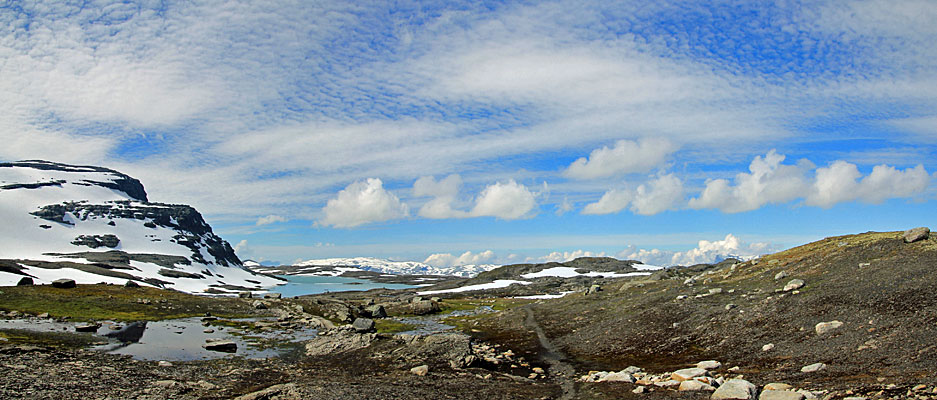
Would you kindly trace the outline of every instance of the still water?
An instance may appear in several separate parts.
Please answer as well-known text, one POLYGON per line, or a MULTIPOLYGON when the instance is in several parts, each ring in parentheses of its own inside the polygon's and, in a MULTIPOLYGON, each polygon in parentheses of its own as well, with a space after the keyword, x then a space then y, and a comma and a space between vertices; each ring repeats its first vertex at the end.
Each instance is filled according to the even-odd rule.
POLYGON ((363 291, 382 288, 391 289, 405 289, 417 287, 413 285, 382 283, 361 279, 344 277, 320 276, 280 275, 280 277, 287 279, 289 283, 271 288, 270 291, 276 293, 280 293, 285 297, 289 297, 333 292, 352 291, 363 291))

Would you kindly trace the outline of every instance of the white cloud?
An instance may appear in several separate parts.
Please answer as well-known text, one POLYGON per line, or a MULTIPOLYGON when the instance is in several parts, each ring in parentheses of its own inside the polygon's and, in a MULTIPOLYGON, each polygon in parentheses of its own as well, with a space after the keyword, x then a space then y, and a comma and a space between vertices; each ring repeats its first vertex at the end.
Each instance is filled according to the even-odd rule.
POLYGON ((670 266, 675 265, 688 265, 717 262, 727 258, 739 258, 743 260, 753 258, 773 250, 772 246, 767 243, 745 243, 734 235, 728 233, 724 239, 714 241, 700 240, 695 248, 683 252, 654 249, 637 249, 630 247, 615 255, 621 259, 629 259, 641 261, 650 265, 670 266))
POLYGON ((897 198, 910 197, 923 192, 930 182, 931 178, 922 165, 906 169, 902 171, 890 166, 884 165, 875 166, 869 175, 859 180, 862 176, 856 165, 841 160, 835 162, 828 167, 818 168, 812 192, 806 199, 806 204, 828 208, 838 203, 858 200, 869 203, 878 204, 890 198, 897 198))
POLYGON ((579 249, 579 250, 560 252, 552 252, 545 256, 535 258, 531 257, 527 258, 526 262, 537 262, 541 263, 554 262, 564 262, 583 257, 606 257, 606 252, 597 252, 587 251, 579 249))
POLYGON ((631 209, 634 213, 641 215, 653 215, 665 211, 674 209, 680 206, 683 199, 684 191, 682 181, 671 173, 671 174, 662 175, 646 184, 642 184, 637 188, 632 202, 631 209))
POLYGON ((287 222, 288 220, 287 218, 277 215, 271 215, 273 214, 262 217, 258 218, 258 219, 255 225, 258 226, 266 225, 281 222, 287 222))
POLYGON ((323 209, 324 217, 318 221, 318 224, 340 228, 349 228, 369 223, 401 218, 408 216, 408 208, 406 204, 401 203, 397 196, 385 190, 380 179, 370 178, 365 181, 358 181, 351 184, 339 192, 335 198, 329 200, 323 209))
POLYGON ((634 192, 627 190, 620 190, 614 189, 606 192, 597 202, 588 204, 583 209, 582 214, 589 215, 599 215, 615 213, 620 211, 627 207, 630 202, 634 199, 634 192))
POLYGON ((583 157, 576 160, 563 172, 564 176, 577 179, 592 179, 637 172, 646 172, 662 164, 671 153, 676 150, 676 146, 666 139, 656 138, 644 138, 638 141, 621 140, 617 141, 614 147, 610 148, 606 146, 592 151, 588 158, 583 157))
POLYGON ((243 256, 247 256, 253 253, 253 252, 246 239, 245 239, 238 242, 233 248, 235 252, 239 257, 243 256))
POLYGON ((425 176, 420 178, 414 183, 412 191, 413 195, 419 197, 430 196, 434 197, 423 205, 418 212, 419 216, 432 219, 463 218, 470 216, 467 212, 459 210, 453 209, 453 204, 456 200, 462 183, 461 177, 457 174, 453 174, 437 182, 432 176, 425 176))
POLYGON ((806 171, 814 165, 803 159, 796 165, 781 164, 786 156, 778 154, 775 150, 771 150, 764 157, 756 156, 749 166, 749 173, 740 173, 736 175, 733 186, 726 179, 707 180, 705 187, 700 196, 689 201, 689 206, 696 209, 715 208, 727 213, 734 213, 753 210, 768 204, 775 204, 784 203, 803 196, 810 186, 804 176, 806 171))
POLYGON ((574 204, 569 200, 568 196, 564 196, 563 201, 557 204, 555 211, 555 215, 561 216, 571 211, 575 208, 574 204))
POLYGON ((491 263, 496 257, 494 252, 490 250, 486 250, 478 253, 467 251, 457 257, 449 253, 439 253, 428 256, 423 262, 432 266, 441 267, 468 265, 478 265, 491 263))
POLYGON ((476 217, 489 216, 507 220, 529 217, 537 204, 535 196, 526 186, 516 183, 513 179, 503 183, 499 182, 488 186, 477 197, 475 205, 471 211, 471 215, 476 217))

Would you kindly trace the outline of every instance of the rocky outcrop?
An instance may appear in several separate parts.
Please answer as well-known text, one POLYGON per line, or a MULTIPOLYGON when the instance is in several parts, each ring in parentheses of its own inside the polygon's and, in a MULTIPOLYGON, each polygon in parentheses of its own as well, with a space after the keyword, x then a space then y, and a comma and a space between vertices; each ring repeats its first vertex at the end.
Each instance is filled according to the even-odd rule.
POLYGON ((116 248, 120 244, 120 240, 116 235, 110 234, 103 235, 81 235, 77 237, 71 243, 78 246, 86 246, 92 248, 92 249, 100 247, 116 248))

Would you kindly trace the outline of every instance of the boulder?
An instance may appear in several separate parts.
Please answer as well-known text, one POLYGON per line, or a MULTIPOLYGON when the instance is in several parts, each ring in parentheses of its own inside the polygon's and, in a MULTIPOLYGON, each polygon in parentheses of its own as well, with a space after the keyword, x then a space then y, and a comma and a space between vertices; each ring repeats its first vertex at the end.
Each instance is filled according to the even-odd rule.
POLYGON ((440 310, 438 303, 427 300, 420 300, 411 302, 410 307, 410 313, 417 315, 424 315, 439 312, 440 310))
POLYGON ((410 372, 418 376, 425 376, 429 373, 429 369, 428 365, 419 365, 421 366, 414 367, 410 369, 410 372))
POLYGON ((769 351, 773 350, 775 347, 776 346, 772 343, 769 343, 762 346, 762 351, 766 352, 769 351))
POLYGON ((167 361, 159 361, 158 364, 159 367, 172 367, 173 365, 171 362, 167 361))
POLYGON ((266 309, 268 308, 266 304, 263 302, 259 300, 254 300, 256 301, 252 302, 252 306, 256 309, 261 310, 266 309))
POLYGON ((790 291, 797 290, 801 288, 805 285, 804 281, 800 279, 793 279, 784 286, 783 291, 787 292, 790 291))
POLYGON ((356 318, 352 324, 352 326, 356 332, 361 333, 365 333, 373 331, 375 327, 375 324, 373 320, 368 318, 356 318))
POLYGON ((793 389, 791 385, 783 383, 768 383, 770 384, 766 384, 763 388, 763 391, 783 391, 793 389))
POLYGON ((280 299, 282 298, 282 294, 280 293, 265 293, 263 296, 264 299, 280 299))
POLYGON ((30 277, 23 277, 17 282, 17 286, 29 286, 34 284, 33 279, 30 277))
POLYGON ((595 285, 591 285, 589 289, 587 290, 586 294, 594 294, 599 292, 602 291, 602 287, 600 285, 594 284, 595 285))
POLYGON ((306 354, 310 356, 321 356, 338 354, 363 348, 370 346, 377 338, 377 334, 373 333, 361 334, 356 333, 352 330, 342 329, 337 329, 333 331, 327 331, 328 334, 321 334, 315 338, 307 342, 306 347, 306 354))
POLYGON ((634 377, 630 373, 624 372, 613 372, 605 376, 597 381, 602 382, 619 382, 634 383, 635 381, 634 377))
POLYGON ((678 389, 680 391, 707 391, 711 392, 716 390, 714 386, 695 380, 687 380, 681 382, 678 389))
POLYGON ((824 335, 830 333, 843 326, 843 323, 837 320, 833 320, 835 321, 823 322, 818 323, 815 327, 815 330, 818 335, 824 335))
POLYGON ((237 343, 233 341, 225 340, 221 340, 217 341, 212 341, 205 344, 203 346, 206 350, 233 353, 237 351, 237 343))
POLYGON ((692 379, 697 377, 704 376, 708 374, 707 370, 703 368, 688 368, 675 371, 671 374, 671 379, 682 382, 683 381, 692 379))
POLYGON ((788 273, 785 271, 781 271, 777 273, 774 278, 776 280, 780 280, 785 278, 788 277, 788 273))
POLYGON ((711 399, 714 400, 745 400, 754 399, 757 394, 757 388, 754 384, 742 379, 730 379, 724 383, 712 394, 711 399))
POLYGON ((127 288, 139 288, 140 286, 138 283, 132 280, 129 280, 125 282, 124 287, 127 288))
POLYGON ((827 368, 827 365, 823 363, 813 363, 815 364, 808 365, 801 368, 801 372, 808 373, 818 372, 827 368))
POLYGON ((928 227, 919 227, 917 228, 909 229, 903 233, 903 238, 905 243, 912 243, 917 241, 924 240, 928 239, 930 231, 928 227))
POLYGON ((238 293, 238 297, 241 298, 250 298, 252 297, 252 293, 248 291, 243 291, 238 293))
POLYGON ((759 400, 804 400, 805 396, 799 392, 790 391, 770 390, 768 391, 763 391, 759 397, 759 400))
POLYGON ((365 308, 364 311, 372 318, 383 318, 387 317, 386 311, 382 305, 372 305, 365 308))
POLYGON ((701 368, 707 370, 713 370, 718 369, 722 367, 722 365, 719 361, 713 360, 706 360, 708 361, 703 361, 699 362, 696 366, 697 368, 701 368))
POLYGON ((61 279, 57 279, 52 282, 52 286, 56 288, 61 288, 65 289, 74 288, 76 287, 76 282, 72 279, 63 278, 61 279))

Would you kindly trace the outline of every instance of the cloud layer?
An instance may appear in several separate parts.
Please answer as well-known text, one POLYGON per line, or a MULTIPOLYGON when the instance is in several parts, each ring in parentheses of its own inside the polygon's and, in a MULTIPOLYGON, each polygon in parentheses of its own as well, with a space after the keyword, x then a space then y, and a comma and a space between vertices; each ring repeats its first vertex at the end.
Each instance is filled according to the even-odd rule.
POLYGON ((317 222, 322 225, 340 228, 349 228, 369 223, 385 221, 405 217, 410 213, 407 205, 400 202, 397 196, 385 190, 381 179, 366 179, 368 180, 355 182, 339 192, 335 198, 329 200, 323 210, 324 217, 317 222))

